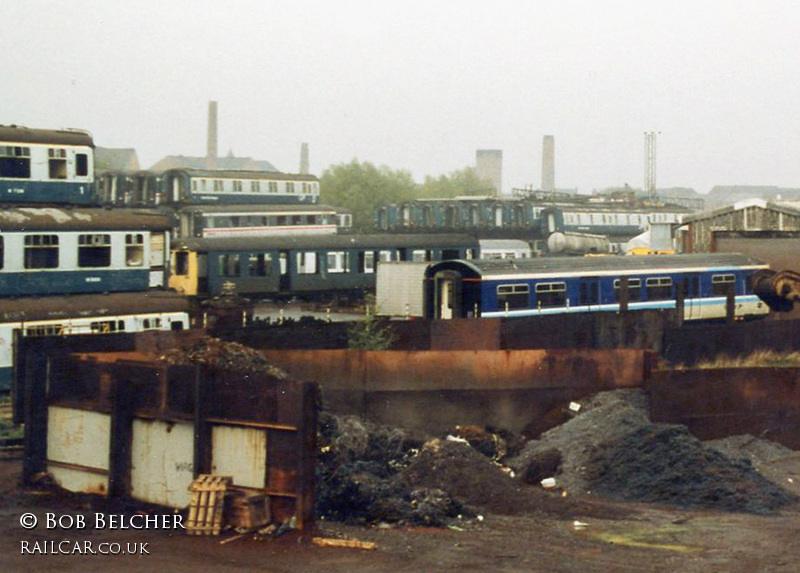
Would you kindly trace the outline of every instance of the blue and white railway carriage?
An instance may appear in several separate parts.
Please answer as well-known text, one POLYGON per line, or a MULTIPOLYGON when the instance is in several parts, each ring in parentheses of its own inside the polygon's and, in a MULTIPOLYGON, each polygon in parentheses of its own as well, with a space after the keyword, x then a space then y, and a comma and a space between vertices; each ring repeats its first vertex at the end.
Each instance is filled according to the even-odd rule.
POLYGON ((17 207, 0 210, 0 297, 17 296, 141 291, 153 287, 164 287, 170 246, 169 237, 171 226, 169 217, 152 212, 131 210, 37 208, 17 207))
POLYGON ((87 132, 76 130, 55 130, 33 129, 16 126, 0 126, 0 202, 91 205, 96 203, 94 183, 94 145, 91 135, 87 132))
POLYGON ((562 259, 554 258, 502 260, 447 261, 431 265, 426 274, 426 315, 437 318, 530 316, 552 314, 619 310, 624 278, 628 284, 628 306, 630 310, 676 308, 679 289, 683 292, 685 319, 692 320, 723 318, 726 314, 727 293, 733 284, 736 317, 756 317, 768 314, 768 307, 753 292, 750 282, 751 275, 758 270, 768 268, 767 264, 755 258, 738 254, 719 253, 715 254, 627 257, 615 256, 562 259))
POLYGON ((319 203, 319 181, 314 175, 290 174, 276 172, 185 169, 173 169, 165 172, 162 177, 163 195, 168 203, 175 204, 313 204, 319 203))
POLYGON ((189 328, 189 303, 186 298, 171 292, 152 291, 145 293, 118 293, 103 295, 78 295, 0 299, 0 393, 8 391, 11 385, 14 351, 14 331, 18 331, 22 337, 41 336, 63 336, 81 334, 106 334, 152 330, 181 330, 189 328))
POLYGON ((246 205, 199 205, 182 207, 178 210, 179 226, 179 234, 180 238, 203 237, 279 236, 298 235, 318 235, 333 234, 337 232, 339 218, 344 214, 340 209, 318 205, 298 205, 268 205, 262 206, 246 205))

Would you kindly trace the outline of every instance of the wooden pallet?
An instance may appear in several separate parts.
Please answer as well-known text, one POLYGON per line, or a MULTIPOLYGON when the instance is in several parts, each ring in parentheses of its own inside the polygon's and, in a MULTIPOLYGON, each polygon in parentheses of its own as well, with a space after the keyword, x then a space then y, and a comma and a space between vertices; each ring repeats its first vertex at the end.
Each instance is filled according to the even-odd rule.
POLYGON ((187 535, 219 535, 222 525, 225 493, 232 482, 232 477, 207 474, 200 474, 192 483, 189 488, 192 495, 186 527, 187 535))

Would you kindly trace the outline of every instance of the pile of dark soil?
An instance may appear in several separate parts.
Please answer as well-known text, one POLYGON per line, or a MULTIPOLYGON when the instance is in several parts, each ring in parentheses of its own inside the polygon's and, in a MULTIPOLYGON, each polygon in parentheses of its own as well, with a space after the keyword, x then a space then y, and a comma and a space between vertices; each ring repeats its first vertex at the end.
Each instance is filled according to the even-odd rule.
POLYGON ((536 505, 531 495, 535 493, 527 490, 490 459, 469 445, 462 442, 436 439, 427 442, 402 472, 402 476, 405 481, 422 486, 445 490, 459 502, 475 511, 483 511, 502 514, 517 514, 535 509, 536 505))
POLYGON ((274 366, 258 351, 246 346, 233 342, 226 342, 210 336, 205 336, 189 346, 170 349, 160 358, 165 363, 182 365, 195 363, 207 365, 216 370, 246 373, 264 373, 279 379, 287 379, 289 374, 274 366))
POLYGON ((404 480, 403 471, 427 438, 403 430, 374 424, 354 416, 339 416, 324 412, 320 416, 319 449, 317 471, 317 512, 321 517, 353 523, 372 523, 379 522, 436 525, 443 525, 463 511, 460 505, 443 490, 404 480))
POLYGON ((770 512, 798 500, 795 496, 759 475, 746 460, 732 459, 705 445, 690 434, 685 427, 653 423, 648 419, 646 397, 639 389, 600 393, 584 403, 581 412, 569 421, 542 434, 540 439, 529 442, 520 455, 509 463, 522 476, 537 475, 530 466, 540 462, 545 453, 555 450, 561 457, 556 478, 559 485, 575 493, 594 493, 623 500, 665 503, 686 507, 762 513, 770 512))

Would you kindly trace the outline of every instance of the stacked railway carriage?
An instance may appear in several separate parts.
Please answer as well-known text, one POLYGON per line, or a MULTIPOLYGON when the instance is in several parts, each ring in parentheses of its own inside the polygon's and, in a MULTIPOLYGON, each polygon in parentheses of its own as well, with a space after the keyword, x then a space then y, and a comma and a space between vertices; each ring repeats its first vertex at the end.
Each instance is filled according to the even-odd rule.
POLYGON ((501 260, 446 261, 430 265, 425 273, 425 315, 436 319, 529 316, 571 313, 655 309, 673 309, 682 303, 686 320, 703 320, 725 318, 731 296, 736 318, 754 318, 766 316, 770 309, 753 291, 751 276, 769 267, 760 259, 738 254, 720 253, 697 255, 622 256, 501 260))
POLYGON ((61 131, 0 126, 0 338, 0 393, 10 390, 14 336, 58 336, 74 334, 103 334, 125 331, 181 329, 189 326, 189 305, 185 298, 166 291, 172 222, 169 216, 148 210, 114 210, 97 207, 93 169, 93 143, 90 133, 76 130, 61 131))

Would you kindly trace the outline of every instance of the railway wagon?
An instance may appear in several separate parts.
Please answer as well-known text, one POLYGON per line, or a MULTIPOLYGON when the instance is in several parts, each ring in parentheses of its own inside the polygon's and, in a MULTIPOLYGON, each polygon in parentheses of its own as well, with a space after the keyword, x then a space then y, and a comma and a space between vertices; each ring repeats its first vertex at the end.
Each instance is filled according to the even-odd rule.
POLYGON ((94 183, 94 145, 92 137, 88 132, 74 129, 62 130, 34 129, 13 125, 0 127, 0 203, 33 203, 91 205, 97 202, 94 183))
POLYGON ((9 391, 11 386, 14 350, 14 331, 23 337, 42 336, 65 336, 79 334, 95 334, 99 335, 123 332, 139 332, 149 330, 182 330, 190 327, 189 319, 190 303, 185 297, 165 291, 151 291, 144 293, 118 293, 103 295, 78 295, 0 299, 0 394, 9 391))
POLYGON ((150 287, 164 287, 166 266, 169 254, 171 221, 169 217, 151 211, 133 210, 115 211, 97 208, 14 207, 0 210, 0 297, 17 296, 94 293, 146 290, 150 287))
POLYGON ((233 290, 239 294, 264 298, 297 296, 309 298, 325 297, 340 293, 357 296, 375 288, 375 270, 380 261, 434 261, 459 258, 468 259, 478 256, 481 247, 476 239, 467 235, 436 234, 432 235, 380 235, 323 235, 276 237, 223 238, 190 239, 176 242, 172 255, 172 266, 169 286, 185 295, 201 297, 214 296, 233 290))
POLYGON ((315 204, 319 202, 319 179, 313 175, 260 171, 179 169, 169 169, 161 175, 162 195, 166 203, 175 205, 180 204, 315 204))
POLYGON ((619 311, 626 287, 629 310, 676 308, 679 290, 683 295, 685 320, 725 318, 728 292, 733 288, 736 317, 749 318, 764 316, 769 313, 768 307, 753 291, 750 278, 755 272, 769 267, 763 261, 749 256, 728 253, 708 255, 662 255, 627 257, 619 256, 501 260, 446 261, 430 265, 425 276, 426 302, 426 316, 443 319, 474 317, 509 317, 582 312, 619 311))

